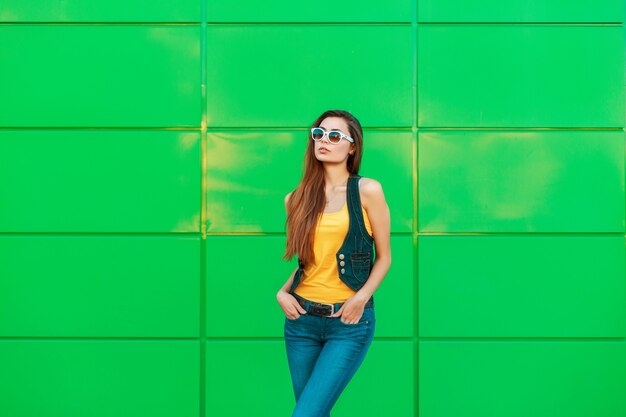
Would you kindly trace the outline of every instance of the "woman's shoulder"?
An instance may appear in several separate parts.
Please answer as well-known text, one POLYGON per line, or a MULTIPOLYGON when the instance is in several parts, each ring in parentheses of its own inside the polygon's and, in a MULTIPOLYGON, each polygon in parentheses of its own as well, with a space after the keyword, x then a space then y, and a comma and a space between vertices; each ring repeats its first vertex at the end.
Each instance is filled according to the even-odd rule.
POLYGON ((359 187, 362 205, 367 209, 368 203, 382 196, 384 196, 382 186, 380 182, 373 178, 361 177, 359 181, 359 187))
POLYGON ((285 207, 287 207, 289 199, 293 191, 292 191, 288 193, 287 193, 285 197, 284 196, 284 201, 285 207))

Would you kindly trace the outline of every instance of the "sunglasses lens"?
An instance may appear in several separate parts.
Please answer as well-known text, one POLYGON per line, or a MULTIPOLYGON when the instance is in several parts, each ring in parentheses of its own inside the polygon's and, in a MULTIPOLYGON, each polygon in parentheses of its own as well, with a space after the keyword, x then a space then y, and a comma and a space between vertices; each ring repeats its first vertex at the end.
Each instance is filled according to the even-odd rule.
POLYGON ((335 144, 340 142, 341 138, 341 134, 339 132, 335 131, 332 131, 328 134, 330 142, 335 143, 335 144))
POLYGON ((316 128, 312 130, 312 135, 313 139, 318 140, 320 140, 323 136, 324 132, 323 130, 319 128, 316 128))

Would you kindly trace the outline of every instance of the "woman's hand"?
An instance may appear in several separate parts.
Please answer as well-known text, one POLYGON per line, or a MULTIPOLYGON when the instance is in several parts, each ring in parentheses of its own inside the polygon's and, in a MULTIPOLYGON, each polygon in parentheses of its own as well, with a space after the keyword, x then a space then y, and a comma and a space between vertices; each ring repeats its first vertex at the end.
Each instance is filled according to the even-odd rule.
POLYGON ((307 314, 303 307, 299 304, 295 297, 288 292, 280 289, 276 296, 278 302, 285 314, 288 318, 293 320, 299 318, 303 314, 307 314))
POLYGON ((329 317, 336 317, 340 316, 343 323, 350 324, 354 324, 358 323, 364 311, 364 307, 367 301, 367 299, 364 300, 362 296, 358 293, 353 296, 347 299, 342 305, 339 310, 329 317))

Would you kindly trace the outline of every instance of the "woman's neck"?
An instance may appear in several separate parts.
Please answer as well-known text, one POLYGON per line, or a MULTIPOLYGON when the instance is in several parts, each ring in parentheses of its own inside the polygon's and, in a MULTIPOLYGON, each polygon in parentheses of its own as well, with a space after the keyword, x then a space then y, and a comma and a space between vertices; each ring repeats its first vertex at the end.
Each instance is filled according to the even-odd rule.
POLYGON ((345 168, 345 166, 325 166, 324 173, 325 182, 328 187, 333 188, 338 187, 345 186, 350 175, 350 174, 345 168))

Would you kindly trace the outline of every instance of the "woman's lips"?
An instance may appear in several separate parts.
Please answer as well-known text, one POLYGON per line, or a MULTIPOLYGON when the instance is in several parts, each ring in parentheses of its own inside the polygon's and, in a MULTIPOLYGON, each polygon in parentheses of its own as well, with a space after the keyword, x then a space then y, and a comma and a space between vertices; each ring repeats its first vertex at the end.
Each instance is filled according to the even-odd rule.
POLYGON ((331 152, 327 149, 325 148, 321 148, 320 147, 319 152, 324 153, 331 152))

